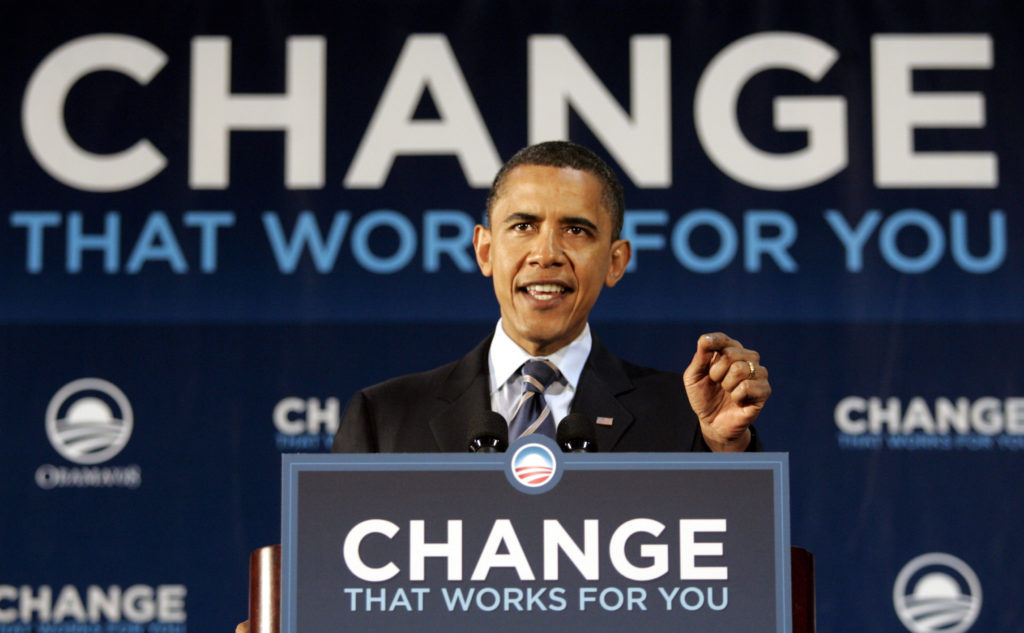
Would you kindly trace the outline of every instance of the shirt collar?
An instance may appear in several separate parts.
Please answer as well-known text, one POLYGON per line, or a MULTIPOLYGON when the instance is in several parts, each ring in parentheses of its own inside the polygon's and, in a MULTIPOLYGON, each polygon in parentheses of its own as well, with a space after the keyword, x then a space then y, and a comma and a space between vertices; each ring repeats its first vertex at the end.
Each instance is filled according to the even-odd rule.
MULTIPOLYGON (((519 369, 527 361, 533 358, 506 334, 499 318, 489 350, 490 388, 491 394, 502 387, 519 369)), ((575 391, 583 369, 592 347, 592 339, 588 323, 582 332, 572 342, 551 354, 541 357, 549 360, 555 364, 570 387, 575 391)))

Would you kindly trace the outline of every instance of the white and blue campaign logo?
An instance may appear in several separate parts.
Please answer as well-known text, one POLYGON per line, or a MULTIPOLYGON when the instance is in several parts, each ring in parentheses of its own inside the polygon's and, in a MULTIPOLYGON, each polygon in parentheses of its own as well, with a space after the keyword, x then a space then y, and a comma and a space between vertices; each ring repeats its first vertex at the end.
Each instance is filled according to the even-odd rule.
POLYGON ((529 444, 520 448, 513 456, 512 467, 516 479, 525 486, 534 487, 539 487, 550 481, 556 470, 557 466, 551 451, 541 444, 529 444))
POLYGON ((98 378, 81 378, 65 385, 53 396, 47 408, 45 421, 47 435, 54 449, 62 456, 72 462, 83 465, 92 465, 104 462, 115 456, 126 446, 133 430, 133 413, 131 405, 124 393, 116 386, 109 382, 98 378))
POLYGON ((520 440, 510 448, 511 456, 507 463, 506 475, 512 485, 521 491, 533 494, 545 492, 555 485, 561 477, 561 472, 556 455, 558 448, 553 441, 545 437, 531 438, 520 440))
POLYGON ((963 633, 973 625, 981 611, 982 593, 979 579, 972 569, 960 559, 946 553, 929 553, 917 557, 908 562, 898 574, 893 589, 893 600, 896 613, 901 621, 911 633, 963 633))

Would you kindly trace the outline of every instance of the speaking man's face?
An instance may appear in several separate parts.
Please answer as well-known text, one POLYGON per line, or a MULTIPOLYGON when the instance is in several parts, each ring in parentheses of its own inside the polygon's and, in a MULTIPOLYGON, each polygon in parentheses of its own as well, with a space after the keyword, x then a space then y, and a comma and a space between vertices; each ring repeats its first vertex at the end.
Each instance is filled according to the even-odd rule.
POLYGON ((585 171, 547 166, 521 165, 508 173, 490 212, 490 227, 477 226, 474 235, 474 246, 478 263, 483 274, 492 278, 505 332, 530 354, 537 356, 549 354, 568 344, 581 333, 603 286, 614 286, 623 275, 631 253, 628 240, 612 240, 612 219, 602 200, 602 185, 597 177, 585 171))

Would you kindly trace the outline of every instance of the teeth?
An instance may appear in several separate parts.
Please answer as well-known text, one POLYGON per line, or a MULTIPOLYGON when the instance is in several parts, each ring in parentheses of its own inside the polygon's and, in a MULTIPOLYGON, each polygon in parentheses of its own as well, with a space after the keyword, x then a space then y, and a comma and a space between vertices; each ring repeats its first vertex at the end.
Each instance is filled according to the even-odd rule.
POLYGON ((526 289, 535 298, 543 300, 551 300, 556 296, 561 294, 566 291, 561 285, 555 284, 529 284, 526 289))

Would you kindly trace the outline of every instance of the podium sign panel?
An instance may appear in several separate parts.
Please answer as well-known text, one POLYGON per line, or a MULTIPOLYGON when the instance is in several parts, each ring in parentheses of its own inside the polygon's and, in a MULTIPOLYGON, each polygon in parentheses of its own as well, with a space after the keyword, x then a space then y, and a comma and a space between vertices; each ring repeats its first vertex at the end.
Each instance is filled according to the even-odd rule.
POLYGON ((584 630, 597 633, 703 631, 790 632, 788 465, 786 454, 562 454, 550 440, 519 441, 503 454, 286 455, 283 459, 282 576, 282 633, 361 631, 404 633, 514 632, 532 630, 584 630))

